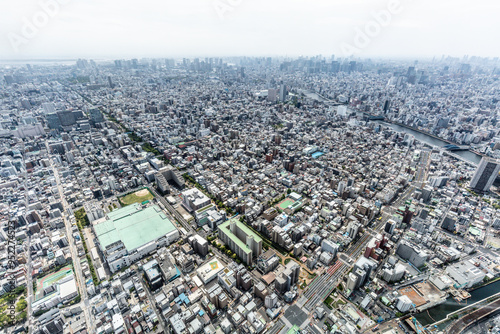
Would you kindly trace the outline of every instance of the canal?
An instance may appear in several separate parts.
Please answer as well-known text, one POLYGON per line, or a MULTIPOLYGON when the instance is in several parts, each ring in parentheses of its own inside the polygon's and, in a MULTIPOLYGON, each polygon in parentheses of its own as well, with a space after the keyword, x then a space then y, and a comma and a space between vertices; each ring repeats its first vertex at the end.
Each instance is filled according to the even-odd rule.
MULTIPOLYGON (((376 122, 384 125, 389 127, 398 132, 404 132, 412 135, 418 140, 425 143, 429 144, 433 146, 441 147, 450 144, 444 141, 430 136, 403 126, 382 121, 376 121, 376 122)), ((479 155, 467 150, 468 151, 453 151, 452 153, 456 155, 460 156, 466 160, 478 165, 482 157, 479 155)))
POLYGON ((458 303, 454 298, 450 297, 443 303, 416 315, 417 320, 424 326, 426 326, 430 324, 446 318, 447 314, 451 313, 460 309, 466 306, 474 303, 489 297, 494 294, 500 292, 500 280, 475 290, 470 291, 471 297, 467 301, 467 305, 465 301, 458 303))

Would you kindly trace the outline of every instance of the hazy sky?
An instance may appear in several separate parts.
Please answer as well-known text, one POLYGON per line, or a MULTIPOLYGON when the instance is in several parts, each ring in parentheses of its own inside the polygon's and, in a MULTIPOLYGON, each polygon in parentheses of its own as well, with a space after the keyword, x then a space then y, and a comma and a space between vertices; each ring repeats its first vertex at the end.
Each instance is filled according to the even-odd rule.
POLYGON ((274 56, 325 55, 370 57, 375 56, 406 57, 428 57, 446 55, 500 56, 498 37, 500 30, 500 1, 495 0, 301 0, 53 0, 0 0, 0 59, 52 58, 101 58, 223 56, 274 56), (375 13, 381 13, 376 21, 375 13))

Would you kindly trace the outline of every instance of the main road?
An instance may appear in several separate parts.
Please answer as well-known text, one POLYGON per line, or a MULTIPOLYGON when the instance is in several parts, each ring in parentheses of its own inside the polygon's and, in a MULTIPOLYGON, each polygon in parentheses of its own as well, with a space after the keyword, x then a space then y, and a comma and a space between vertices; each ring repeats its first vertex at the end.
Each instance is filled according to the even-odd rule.
POLYGON ((350 267, 341 261, 337 261, 334 265, 330 267, 327 271, 320 276, 315 279, 309 286, 303 297, 307 298, 306 302, 301 305, 310 312, 312 312, 316 306, 320 305, 337 286, 341 278, 346 274, 350 267))
POLYGON ((151 186, 149 189, 153 192, 155 196, 160 202, 170 213, 174 218, 176 218, 179 223, 185 228, 188 233, 193 233, 195 232, 191 226, 178 211, 170 205, 166 199, 160 194, 158 192, 155 188, 151 186))
POLYGON ((27 247, 25 250, 27 257, 27 274, 28 272, 27 279, 27 285, 28 295, 27 310, 28 330, 28 334, 31 334, 33 331, 33 317, 31 304, 34 302, 33 281, 32 274, 33 269, 32 268, 31 251, 29 248, 31 244, 31 236, 28 236, 28 242, 27 247))
MULTIPOLYGON (((69 247, 73 263, 73 267, 79 284, 79 288, 83 305, 83 310, 85 318, 87 330, 91 333, 95 333, 94 325, 89 310, 89 305, 87 291, 85 285, 85 280, 83 276, 79 257, 71 227, 71 222, 67 218, 68 212, 72 212, 65 198, 62 186, 57 168, 55 167, 53 159, 51 157, 50 162, 58 190, 61 203, 63 207, 63 211, 62 218, 64 223, 69 244, 69 247)), ((50 153, 48 141, 46 141, 45 144, 48 152, 50 153)))

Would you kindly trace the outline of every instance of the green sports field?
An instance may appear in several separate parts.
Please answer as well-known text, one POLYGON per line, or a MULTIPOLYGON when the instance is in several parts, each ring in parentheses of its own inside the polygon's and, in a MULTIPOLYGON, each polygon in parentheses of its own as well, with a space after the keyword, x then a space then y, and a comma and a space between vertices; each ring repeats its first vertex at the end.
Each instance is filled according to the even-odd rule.
POLYGON ((286 209, 287 208, 295 202, 295 201, 289 198, 286 198, 279 203, 278 202, 278 207, 282 210, 286 209))
POLYGON ((142 202, 150 200, 154 198, 154 195, 147 189, 143 189, 126 195, 118 199, 123 206, 127 206, 130 205, 134 203, 142 203, 142 202))
POLYGON ((43 298, 43 293, 44 289, 50 286, 69 275, 73 274, 73 265, 69 265, 64 267, 58 271, 47 275, 37 280, 36 285, 37 286, 35 300, 36 301, 43 298))

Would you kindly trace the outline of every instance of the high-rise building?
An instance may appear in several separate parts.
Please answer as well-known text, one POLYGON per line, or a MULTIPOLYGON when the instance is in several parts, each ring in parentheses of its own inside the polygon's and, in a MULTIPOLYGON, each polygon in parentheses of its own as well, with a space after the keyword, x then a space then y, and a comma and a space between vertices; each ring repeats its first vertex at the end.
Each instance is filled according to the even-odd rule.
POLYGON ((50 113, 46 115, 46 118, 47 124, 50 129, 59 129, 61 126, 62 125, 58 115, 56 114, 58 113, 50 113))
POLYGON ((477 168, 475 173, 471 180, 470 184, 470 188, 476 191, 481 192, 487 192, 490 188, 493 183, 498 176, 500 169, 500 162, 494 159, 487 157, 483 157, 480 163, 477 168))
POLYGON ((286 99, 287 93, 287 89, 285 85, 283 83, 280 87, 279 96, 280 102, 284 102, 286 99))
POLYGON ((43 109, 45 114, 51 113, 55 113, 56 112, 55 107, 53 103, 43 103, 42 106, 43 109))
POLYGON ((357 287, 362 286, 367 282, 373 270, 377 267, 377 263, 371 260, 364 257, 360 257, 356 263, 354 264, 353 273, 360 277, 357 283, 357 287))
POLYGON ((388 222, 387 220, 384 231, 387 233, 391 234, 395 231, 394 230, 396 223, 394 221, 390 220, 388 222))
POLYGON ((347 283, 347 289, 351 291, 351 292, 355 290, 359 279, 359 278, 360 277, 352 272, 350 274, 349 272, 347 283))
POLYGON ((238 257, 242 259, 246 264, 251 265, 253 256, 258 257, 262 252, 262 239, 237 219, 237 218, 233 218, 218 226, 219 235, 219 239, 227 245, 232 251, 236 253, 238 257))
POLYGON ((399 263, 393 268, 389 269, 388 268, 383 271, 383 275, 382 277, 385 281, 390 283, 395 282, 401 280, 405 273, 405 266, 399 263))
POLYGON ((104 120, 103 114, 101 113, 99 109, 95 108, 91 108, 89 112, 90 113, 90 117, 92 124, 102 123, 104 120))
POLYGON ((61 125, 64 126, 70 126, 76 124, 76 113, 68 110, 67 111, 63 111, 57 112, 57 114, 60 120, 61 125))
POLYGON ((270 102, 276 102, 278 90, 276 89, 268 89, 268 93, 267 100, 270 102))
POLYGON ((337 194, 341 196, 343 193, 346 187, 346 183, 345 181, 341 181, 338 183, 337 190, 337 194))
POLYGON ((265 307, 268 308, 272 308, 277 304, 278 300, 278 296, 274 293, 272 293, 272 294, 265 297, 265 307))
POLYGON ((424 250, 417 246, 405 240, 402 240, 396 250, 396 254, 400 256, 403 259, 408 261, 417 268, 422 266, 428 258, 428 254, 424 250))

